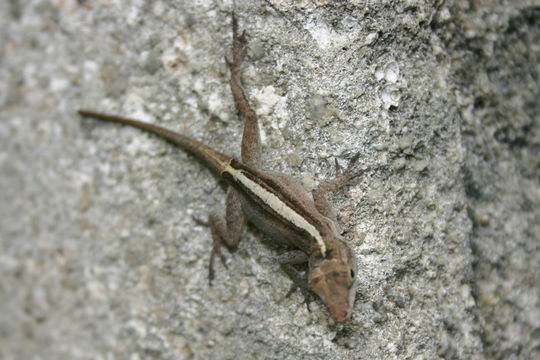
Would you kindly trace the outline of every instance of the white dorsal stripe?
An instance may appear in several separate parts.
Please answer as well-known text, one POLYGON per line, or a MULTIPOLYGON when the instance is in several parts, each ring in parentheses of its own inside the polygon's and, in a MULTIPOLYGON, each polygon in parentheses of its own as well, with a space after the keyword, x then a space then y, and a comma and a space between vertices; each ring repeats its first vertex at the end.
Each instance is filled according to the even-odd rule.
POLYGON ((321 251, 322 256, 325 256, 326 251, 326 247, 321 235, 317 229, 313 225, 308 222, 299 214, 282 201, 275 195, 264 188, 244 175, 242 171, 234 168, 226 163, 224 165, 225 171, 229 173, 237 180, 250 190, 266 204, 284 218, 296 226, 308 232, 316 241, 321 251))

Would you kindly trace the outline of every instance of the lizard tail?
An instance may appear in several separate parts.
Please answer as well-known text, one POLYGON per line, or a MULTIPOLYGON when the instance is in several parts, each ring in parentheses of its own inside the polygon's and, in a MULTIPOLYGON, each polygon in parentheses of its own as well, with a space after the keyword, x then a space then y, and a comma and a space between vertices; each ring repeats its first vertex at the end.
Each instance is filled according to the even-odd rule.
POLYGON ((128 118, 86 110, 78 110, 78 114, 84 117, 88 117, 105 121, 123 124, 137 128, 156 135, 176 145, 197 158, 213 171, 219 174, 223 171, 224 164, 230 162, 232 158, 217 151, 196 140, 190 138, 186 136, 172 131, 162 127, 128 118))

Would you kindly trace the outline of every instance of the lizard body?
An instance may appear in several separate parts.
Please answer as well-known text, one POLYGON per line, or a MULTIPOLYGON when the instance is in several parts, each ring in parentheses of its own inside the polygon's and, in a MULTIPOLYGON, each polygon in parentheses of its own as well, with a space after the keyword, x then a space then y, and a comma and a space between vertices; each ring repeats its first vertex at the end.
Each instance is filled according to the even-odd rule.
POLYGON ((360 173, 352 173, 351 168, 358 156, 353 157, 348 168, 333 180, 323 183, 310 195, 296 182, 284 175, 260 170, 262 152, 257 118, 242 89, 240 81, 240 69, 245 43, 244 36, 238 34, 237 21, 233 13, 233 52, 232 61, 226 60, 231 72, 230 85, 236 107, 245 120, 241 154, 242 162, 221 153, 198 141, 158 126, 122 117, 85 110, 79 110, 79 115, 136 127, 164 138, 191 154, 228 183, 226 216, 223 221, 214 214, 210 214, 208 221, 200 223, 211 227, 213 246, 210 259, 209 280, 214 278, 213 261, 216 254, 223 258, 220 247, 223 243, 230 248, 236 247, 248 221, 275 241, 289 245, 297 249, 280 257, 281 266, 296 284, 303 289, 308 289, 320 297, 336 321, 345 322, 352 313, 355 295, 356 259, 351 249, 342 237, 331 206, 325 195, 348 184, 360 173), (307 276, 302 276, 293 265, 308 264, 307 276))

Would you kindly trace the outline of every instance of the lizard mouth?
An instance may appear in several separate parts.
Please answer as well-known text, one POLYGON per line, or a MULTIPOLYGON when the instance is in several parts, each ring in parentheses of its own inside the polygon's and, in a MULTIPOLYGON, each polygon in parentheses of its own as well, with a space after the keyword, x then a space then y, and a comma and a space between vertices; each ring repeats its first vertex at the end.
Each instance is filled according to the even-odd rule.
POLYGON ((352 312, 352 308, 347 304, 344 304, 340 306, 336 306, 335 308, 329 308, 329 310, 332 316, 337 322, 342 323, 346 321, 351 316, 352 312))

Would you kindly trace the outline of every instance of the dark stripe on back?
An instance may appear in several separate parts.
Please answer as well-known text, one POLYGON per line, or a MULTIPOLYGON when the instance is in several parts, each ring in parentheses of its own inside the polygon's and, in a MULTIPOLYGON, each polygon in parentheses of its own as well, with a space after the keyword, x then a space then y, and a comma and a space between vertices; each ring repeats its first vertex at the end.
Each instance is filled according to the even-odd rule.
MULTIPOLYGON (((296 232, 310 239, 311 239, 310 244, 317 244, 316 239, 306 230, 295 225, 278 213, 268 205, 260 200, 261 199, 246 187, 236 181, 231 174, 225 171, 222 175, 225 180, 243 194, 247 198, 251 199, 251 202, 257 205, 260 209, 269 214, 274 218, 287 225, 294 228, 296 232)), ((230 165, 237 170, 242 170, 242 174, 268 191, 274 194, 289 207, 293 209, 288 201, 272 191, 273 188, 269 187, 266 183, 267 178, 258 178, 264 180, 264 184, 261 184, 251 175, 252 169, 245 169, 251 173, 246 173, 243 165, 237 166, 239 162, 235 161, 230 165)), ((316 225, 318 223, 314 221, 308 221, 312 218, 306 216, 305 219, 319 231, 316 225)), ((295 211, 302 216, 304 216, 305 209, 298 207, 303 210, 302 212, 294 210, 295 211)), ((259 174, 255 175, 259 177, 259 174)))
POLYGON ((295 198, 287 197, 288 192, 280 184, 268 177, 263 175, 257 171, 247 167, 236 160, 233 160, 230 164, 232 167, 238 170, 244 170, 242 173, 248 178, 261 186, 278 197, 281 201, 300 215, 317 229, 319 229, 321 224, 316 218, 312 216, 310 212, 298 201, 295 198), (263 180, 261 184, 259 180, 263 180))

